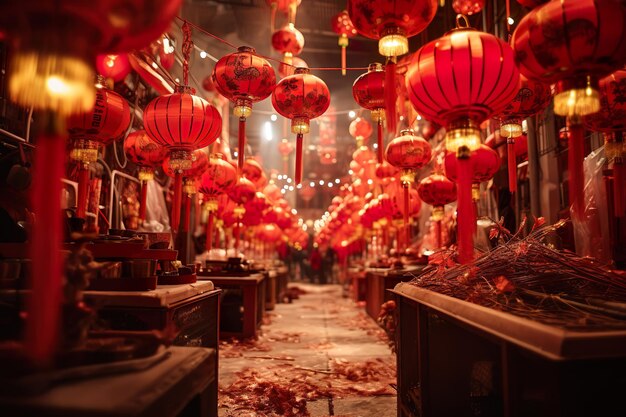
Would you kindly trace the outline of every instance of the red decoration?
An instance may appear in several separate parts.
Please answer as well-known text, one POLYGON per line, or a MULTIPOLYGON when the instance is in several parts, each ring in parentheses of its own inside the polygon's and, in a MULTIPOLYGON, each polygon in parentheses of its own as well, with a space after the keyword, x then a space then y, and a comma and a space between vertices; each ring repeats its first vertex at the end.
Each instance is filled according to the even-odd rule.
POLYGON ((523 6, 528 8, 531 9, 541 5, 549 1, 550 0, 517 0, 517 2, 523 6))
POLYGON ((219 93, 234 103, 234 113, 239 119, 238 167, 241 172, 243 166, 245 151, 245 123, 252 110, 252 103, 263 100, 269 96, 276 83, 275 73, 268 61, 256 55, 255 49, 248 47, 239 47, 238 52, 224 56, 216 64, 211 77, 219 93))
POLYGON ((356 79, 353 85, 353 96, 358 105, 371 111, 372 120, 377 123, 377 142, 378 162, 382 164, 383 158, 384 146, 383 139, 382 124, 385 119, 385 76, 381 64, 370 64, 367 73, 363 74, 356 79))
POLYGON ((261 181, 264 174, 262 166, 253 158, 248 158, 245 162, 243 166, 242 175, 246 178, 250 180, 255 186, 261 181))
POLYGON ((279 65, 279 75, 283 78, 290 75, 294 74, 296 68, 308 68, 308 64, 304 60, 299 57, 294 56, 291 60, 291 64, 289 64, 282 62, 279 65))
POLYGON ((339 35, 338 45, 342 48, 341 53, 341 61, 342 75, 346 75, 346 49, 349 43, 349 38, 356 36, 357 32, 351 21, 347 11, 343 10, 336 15, 331 19, 332 30, 339 35))
POLYGON ((626 23, 626 9, 618 2, 607 0, 563 0, 549 2, 530 11, 520 22, 513 35, 512 43, 515 49, 520 71, 530 79, 557 84, 557 92, 554 98, 554 110, 556 114, 569 117, 568 170, 570 174, 569 188, 574 217, 584 214, 583 171, 584 148, 583 144, 584 134, 580 118, 600 110, 600 100, 598 90, 598 80, 621 67, 626 61, 626 44, 622 41, 626 23))
POLYGON ((324 147, 318 147, 318 153, 320 157, 320 164, 325 165, 335 164, 337 161, 336 156, 337 150, 335 147, 328 146, 324 147))
POLYGON ((296 171, 295 176, 296 184, 300 184, 302 177, 302 159, 303 135, 309 132, 309 121, 323 114, 328 108, 330 104, 330 93, 324 81, 317 77, 308 73, 308 69, 298 68, 294 75, 282 79, 276 86, 272 95, 272 103, 275 110, 284 117, 291 119, 291 132, 297 134, 296 143, 296 171))
POLYGON ((386 161, 381 164, 377 164, 375 174, 382 186, 388 185, 391 180, 398 174, 400 170, 386 161))
POLYGON ((480 140, 480 124, 495 114, 502 112, 508 103, 514 98, 518 88, 519 75, 511 48, 502 40, 490 34, 461 26, 462 16, 457 21, 457 29, 425 45, 414 55, 406 75, 406 82, 410 100, 417 111, 424 117, 447 127, 446 146, 448 150, 456 153, 459 160, 458 205, 458 224, 459 262, 464 263, 470 262, 473 257, 474 210, 471 199, 471 171, 470 152, 478 147, 480 140))
POLYGON ((270 30, 273 32, 275 29, 275 22, 276 12, 279 11, 286 15, 289 23, 295 24, 295 20, 297 8, 301 2, 301 0, 266 0, 266 3, 271 7, 270 30))
POLYGON ((452 7, 455 13, 466 15, 472 15, 478 13, 483 9, 486 0, 452 0, 452 7))
POLYGON ((203 79, 202 83, 202 87, 205 91, 210 92, 212 93, 216 91, 215 83, 213 81, 212 75, 208 75, 203 79))
POLYGON ((417 190, 420 198, 426 203, 433 206, 433 211, 432 215, 434 220, 441 220, 443 217, 443 206, 453 202, 456 200, 456 187, 455 183, 451 181, 443 175, 439 174, 431 174, 431 175, 423 179, 418 186, 417 190))
POLYGON ((303 200, 308 204, 308 203, 315 195, 315 190, 312 186, 306 185, 301 188, 298 192, 299 196, 303 200))
POLYGON ((292 64, 292 57, 299 55, 302 51, 305 43, 304 37, 300 31, 295 28, 293 24, 290 23, 282 28, 277 30, 272 34, 272 38, 271 40, 273 48, 277 51, 283 54, 285 64, 292 64))
POLYGON ((231 188, 228 192, 229 197, 238 204, 244 204, 251 200, 255 197, 256 193, 256 188, 253 182, 248 179, 244 177, 240 177, 237 181, 231 188))
POLYGON ((288 167, 289 155, 293 152, 294 148, 294 146, 288 139, 284 138, 283 138, 279 144, 278 146, 279 152, 282 155, 283 159, 283 172, 286 173, 288 172, 288 167))
POLYGON ((131 71, 130 63, 127 54, 121 54, 117 55, 111 54, 106 54, 104 55, 99 55, 96 60, 96 66, 98 73, 108 79, 111 79, 116 82, 122 81, 131 71))
POLYGON ((373 129, 369 121, 360 117, 358 117, 352 121, 349 126, 349 132, 352 137, 356 140, 358 146, 367 142, 373 131, 373 129))

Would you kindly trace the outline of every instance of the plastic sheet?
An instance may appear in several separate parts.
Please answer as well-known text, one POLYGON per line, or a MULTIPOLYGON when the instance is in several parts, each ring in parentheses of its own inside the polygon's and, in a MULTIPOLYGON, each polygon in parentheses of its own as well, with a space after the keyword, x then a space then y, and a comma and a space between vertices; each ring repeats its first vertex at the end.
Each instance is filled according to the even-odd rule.
POLYGON ((140 231, 151 232, 162 232, 170 230, 169 216, 162 187, 153 180, 147 182, 147 186, 148 190, 147 194, 146 215, 146 219, 140 229, 140 231))

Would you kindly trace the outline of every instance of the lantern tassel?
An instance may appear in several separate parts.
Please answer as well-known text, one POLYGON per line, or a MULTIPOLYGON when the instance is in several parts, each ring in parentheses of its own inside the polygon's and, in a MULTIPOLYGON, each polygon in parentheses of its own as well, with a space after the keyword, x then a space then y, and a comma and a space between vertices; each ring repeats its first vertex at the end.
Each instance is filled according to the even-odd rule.
POLYGON ((626 165, 623 160, 623 158, 615 158, 613 166, 613 175, 614 179, 613 183, 614 195, 614 209, 616 217, 624 217, 626 213, 626 165))
POLYGON ((86 215, 86 211, 88 199, 89 179, 89 170, 87 166, 81 164, 78 175, 78 190, 76 200, 77 207, 76 214, 77 218, 85 219, 86 215))
POLYGON ((466 264, 473 260, 473 236, 476 222, 472 199, 472 184, 473 170, 470 157, 460 157, 458 161, 457 206, 457 243, 458 247, 459 263, 466 264))
POLYGON ((383 133, 383 129, 382 120, 379 119, 377 123, 377 151, 378 163, 383 163, 384 157, 383 133))
POLYGON ((384 88, 385 100, 385 107, 387 126, 388 132, 395 135, 396 129, 396 103, 397 99, 396 86, 396 64, 394 56, 387 59, 385 70, 385 84, 384 88))
POLYGON ((409 202, 410 194, 409 185, 405 185, 403 190, 404 194, 404 217, 405 239, 405 243, 404 248, 407 249, 410 245, 411 237, 409 221, 409 212, 410 206, 409 202))
POLYGON ((141 184, 140 200, 139 215, 140 223, 144 223, 146 216, 146 209, 147 197, 148 185, 147 181, 142 181, 141 184))
POLYGON ((296 159, 295 178, 296 186, 300 184, 302 180, 303 146, 303 134, 298 133, 296 139, 296 159))
POLYGON ((41 365, 49 365, 57 346, 57 338, 59 333, 60 307, 62 295, 64 260, 61 254, 61 245, 63 237, 63 229, 61 213, 61 200, 62 184, 61 179, 64 174, 65 164, 65 142, 64 137, 51 132, 38 139, 33 166, 33 186, 31 192, 32 210, 36 214, 30 246, 30 259, 37 260, 32 263, 31 290, 28 300, 28 311, 26 331, 26 350, 33 361, 41 365))
POLYGON ((209 213, 207 221, 206 230, 206 249, 208 254, 210 254, 212 249, 213 234, 214 224, 214 215, 212 210, 210 210, 209 213))
POLYGON ((189 231, 190 215, 191 202, 191 198, 189 195, 185 194, 182 198, 182 215, 183 213, 181 228, 183 233, 184 231, 185 233, 189 231))
POLYGON ((342 76, 345 76, 346 74, 347 61, 346 52, 346 48, 347 47, 343 46, 341 48, 341 70, 342 76))
POLYGON ((171 229, 173 233, 177 233, 180 222, 181 199, 182 195, 182 175, 180 172, 176 172, 175 176, 174 191, 171 213, 171 229))
POLYGON ((244 117, 240 117, 239 120, 238 144, 238 167, 239 175, 241 175, 244 162, 245 147, 246 139, 246 120, 244 117))
POLYGON ((436 220, 434 225, 435 229, 435 243, 436 249, 438 249, 442 247, 442 224, 441 220, 436 220))
POLYGON ((569 117, 567 122, 569 131, 568 140, 568 160, 569 182, 569 188, 570 202, 573 207, 573 215, 579 218, 583 217, 585 208, 584 195, 584 173, 583 169, 584 155, 584 128, 581 123, 575 122, 569 117))
POLYGON ((511 193, 515 193, 517 190, 517 164, 515 152, 515 138, 508 138, 507 141, 508 167, 508 173, 509 189, 511 193))

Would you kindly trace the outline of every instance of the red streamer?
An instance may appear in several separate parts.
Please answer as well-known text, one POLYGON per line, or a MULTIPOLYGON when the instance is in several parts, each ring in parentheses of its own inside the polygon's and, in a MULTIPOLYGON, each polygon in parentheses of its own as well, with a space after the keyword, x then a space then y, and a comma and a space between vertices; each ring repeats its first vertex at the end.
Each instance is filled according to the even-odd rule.
POLYGON ((346 56, 346 48, 347 47, 343 46, 341 48, 341 72, 344 77, 346 74, 347 59, 346 56))
POLYGON ((458 168, 457 193, 457 240, 459 260, 460 264, 467 264, 473 260, 473 236, 476 222, 472 199, 472 184, 473 170, 470 158, 459 158, 457 166, 458 168))
POLYGON ((81 164, 78 175, 79 176, 78 181, 77 204, 76 216, 80 218, 85 219, 86 215, 86 209, 88 201, 89 175, 89 169, 81 164))
POLYGON ((614 209, 616 217, 624 217, 626 213, 626 165, 623 160, 619 161, 615 161, 613 165, 613 175, 614 179, 613 183, 614 197, 614 209))
POLYGON ((511 193, 515 193, 517 190, 517 164, 515 150, 515 140, 512 138, 508 138, 507 141, 508 167, 508 173, 509 189, 511 193))
POLYGON ((386 64, 385 71, 385 85, 384 89, 385 97, 385 107, 387 126, 387 131, 395 136, 396 130, 396 103, 397 99, 396 88, 396 64, 393 58, 389 58, 386 64))
POLYGON ((383 163, 384 159, 384 152, 383 135, 383 131, 382 120, 379 119, 378 123, 377 124, 377 151, 378 163, 383 163))
POLYGON ((409 202, 410 194, 409 185, 403 187, 404 197, 404 217, 405 239, 405 250, 410 246, 411 236, 409 222, 409 210, 410 206, 409 202))
POLYGON ((296 139, 296 160, 295 179, 296 185, 300 184, 302 180, 303 148, 303 134, 298 133, 296 139))
POLYGON ((206 228, 206 249, 209 255, 212 249, 213 234, 214 224, 214 216, 213 211, 209 211, 209 213, 206 228))
POLYGON ((64 260, 61 254, 63 235, 61 208, 62 179, 65 167, 65 137, 54 135, 45 135, 38 139, 33 166, 33 186, 31 192, 32 209, 36 216, 29 250, 32 261, 31 293, 28 299, 28 313, 26 333, 26 348, 29 355, 36 363, 43 365, 50 363, 57 346, 57 338, 59 333, 60 309, 62 294, 64 260))
POLYGON ((569 182, 569 192, 570 202, 573 207, 573 215, 581 219, 584 214, 585 205, 584 198, 584 173, 583 169, 584 155, 584 128, 582 124, 578 123, 573 123, 568 119, 568 127, 569 131, 568 140, 568 160, 569 182))
POLYGON ((142 181, 141 186, 140 198, 139 217, 142 224, 145 220, 146 216, 146 209, 147 197, 148 185, 147 181, 142 181))
POLYGON ((180 222, 181 207, 182 187, 182 174, 178 172, 175 175, 174 193, 173 197, 171 213, 171 229, 173 233, 177 233, 180 222))
POLYGON ((239 120, 238 144, 238 166, 239 174, 241 175, 244 162, 245 149, 246 137, 246 120, 244 117, 240 117, 239 120))
POLYGON ((183 196, 182 197, 182 203, 183 211, 182 209, 183 217, 181 227, 182 232, 189 232, 190 216, 191 200, 190 196, 186 195, 185 195, 183 196))

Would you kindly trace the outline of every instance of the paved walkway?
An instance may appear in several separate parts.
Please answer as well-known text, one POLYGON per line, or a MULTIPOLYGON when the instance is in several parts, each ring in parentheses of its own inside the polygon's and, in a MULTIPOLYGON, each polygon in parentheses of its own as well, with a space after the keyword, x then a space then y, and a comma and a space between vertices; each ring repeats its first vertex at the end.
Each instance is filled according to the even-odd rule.
POLYGON ((259 340, 240 343, 224 343, 220 348, 220 416, 330 416, 389 417, 396 416, 395 377, 395 357, 389 348, 383 332, 369 316, 352 301, 341 297, 341 288, 337 285, 318 286, 303 284, 295 284, 305 292, 291 304, 277 304, 275 311, 269 312, 259 340))

